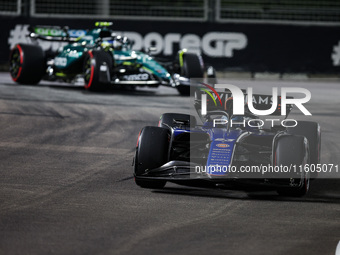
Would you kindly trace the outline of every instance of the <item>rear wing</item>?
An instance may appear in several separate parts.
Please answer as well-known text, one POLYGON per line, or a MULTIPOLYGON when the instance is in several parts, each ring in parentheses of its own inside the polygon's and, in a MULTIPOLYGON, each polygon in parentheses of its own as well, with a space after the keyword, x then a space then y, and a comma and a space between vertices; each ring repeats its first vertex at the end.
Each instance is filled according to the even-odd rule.
MULTIPOLYGON (((212 111, 223 111, 228 112, 233 104, 233 95, 230 90, 226 90, 222 92, 213 91, 208 89, 206 87, 196 90, 195 95, 195 107, 200 116, 200 111, 202 108, 202 94, 206 94, 207 104, 206 102, 206 107, 207 112, 212 111)), ((273 99, 272 95, 258 94, 252 94, 252 103, 253 107, 257 110, 267 110, 271 109, 273 103, 273 99)), ((277 96, 277 105, 273 113, 269 114, 272 116, 281 116, 281 96, 277 96)), ((244 97, 244 109, 245 113, 249 113, 248 102, 248 95, 245 90, 242 90, 244 97)), ((291 111, 293 107, 291 104, 286 104, 286 118, 291 111)), ((293 97, 288 96, 286 97, 292 99, 293 97)))
POLYGON ((76 42, 80 36, 81 36, 85 35, 86 31, 84 30, 71 30, 67 27, 51 26, 30 26, 29 29, 28 27, 29 31, 28 37, 35 39, 39 39, 47 41, 69 42, 76 42))

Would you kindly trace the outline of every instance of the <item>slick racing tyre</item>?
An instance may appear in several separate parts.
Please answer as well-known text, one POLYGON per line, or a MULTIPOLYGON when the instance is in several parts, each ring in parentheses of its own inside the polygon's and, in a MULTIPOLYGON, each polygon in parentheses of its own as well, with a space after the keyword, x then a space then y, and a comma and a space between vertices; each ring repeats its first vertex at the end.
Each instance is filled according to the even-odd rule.
POLYGON ((196 126, 196 119, 194 116, 186 114, 172 113, 166 113, 161 115, 158 125, 159 127, 168 128, 170 128, 169 129, 177 126, 194 127, 196 126))
POLYGON ((11 50, 9 59, 10 63, 10 74, 13 80, 18 83, 23 84, 37 84, 41 79, 43 75, 45 67, 45 56, 44 52, 41 47, 37 45, 23 44, 18 44, 11 50))
POLYGON ((289 187, 282 187, 277 190, 278 194, 284 196, 289 196, 298 197, 303 196, 308 193, 310 181, 309 173, 304 171, 303 166, 309 162, 309 155, 308 142, 306 138, 302 136, 288 135, 284 135, 279 137, 275 143, 275 146, 273 162, 274 166, 286 166, 288 170, 288 168, 295 165, 297 170, 296 174, 293 170, 286 174, 287 180, 291 186, 289 187), (302 165, 302 171, 300 174, 300 169, 298 166, 302 165))
POLYGON ((134 162, 134 169, 135 181, 137 185, 143 188, 158 189, 163 188, 167 182, 162 180, 145 179, 141 178, 144 173, 148 170, 154 169, 159 167, 168 162, 169 140, 169 130, 165 128, 147 126, 142 129, 138 138, 136 152, 134 162))
POLYGON ((103 91, 107 88, 111 81, 111 71, 113 67, 113 58, 111 54, 102 50, 91 50, 86 53, 84 61, 83 70, 84 79, 85 83, 84 88, 93 91, 103 91))
MULTIPOLYGON (((204 76, 204 69, 202 57, 198 54, 190 53, 184 52, 186 53, 182 53, 179 57, 181 76, 191 79, 192 78, 203 78, 204 76)), ((177 89, 181 95, 190 95, 190 86, 186 85, 178 85, 177 89)))
MULTIPOLYGON (((291 134, 296 135, 301 135, 306 137, 309 143, 310 162, 308 163, 316 165, 320 163, 321 141, 321 135, 320 126, 319 124, 315 122, 305 121, 298 121, 298 123, 296 127, 292 127, 288 128, 288 132, 291 134)), ((311 179, 315 179, 316 178, 318 173, 316 172, 312 172, 310 173, 311 179)))

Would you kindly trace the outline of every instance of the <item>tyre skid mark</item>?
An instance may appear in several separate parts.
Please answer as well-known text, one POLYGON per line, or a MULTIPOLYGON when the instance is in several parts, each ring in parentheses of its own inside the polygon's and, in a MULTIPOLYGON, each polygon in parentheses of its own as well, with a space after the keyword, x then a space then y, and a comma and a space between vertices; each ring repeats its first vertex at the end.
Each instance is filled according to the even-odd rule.
POLYGON ((189 219, 183 218, 178 222, 171 222, 171 224, 165 223, 161 225, 151 227, 138 232, 133 236, 129 238, 130 241, 123 244, 119 248, 109 252, 105 250, 104 255, 111 252, 115 254, 128 254, 137 248, 140 243, 147 239, 152 239, 152 237, 162 234, 165 232, 172 231, 175 229, 181 228, 190 225, 201 224, 201 223, 211 219, 215 220, 219 217, 223 216, 227 213, 229 214, 234 212, 240 208, 244 206, 244 204, 241 204, 237 201, 222 201, 223 204, 217 208, 213 209, 214 208, 209 208, 209 213, 204 213, 199 217, 189 217, 189 219))
MULTIPOLYGON (((31 196, 25 195, 21 200, 13 202, 14 201, 9 201, 9 203, 2 204, 0 208, 0 213, 1 215, 10 213, 14 211, 21 210, 34 207, 40 207, 44 204, 54 200, 56 197, 64 195, 70 194, 70 190, 77 189, 77 184, 85 183, 85 181, 89 182, 92 177, 104 171, 107 167, 106 163, 102 163, 98 165, 98 163, 93 163, 93 165, 88 166, 88 170, 76 173, 72 176, 65 176, 64 180, 59 180, 60 184, 56 186, 51 188, 50 186, 38 190, 38 192, 34 192, 35 194, 31 196)), ((8 189, 10 185, 6 185, 8 189)), ((115 166, 119 167, 119 164, 115 166)))
POLYGON ((131 149, 115 148, 93 147, 72 146, 66 145, 41 144, 26 143, 18 142, 1 142, 0 144, 0 148, 21 149, 47 150, 50 151, 73 152, 83 153, 96 154, 106 155, 125 156, 129 155, 133 156, 131 149))

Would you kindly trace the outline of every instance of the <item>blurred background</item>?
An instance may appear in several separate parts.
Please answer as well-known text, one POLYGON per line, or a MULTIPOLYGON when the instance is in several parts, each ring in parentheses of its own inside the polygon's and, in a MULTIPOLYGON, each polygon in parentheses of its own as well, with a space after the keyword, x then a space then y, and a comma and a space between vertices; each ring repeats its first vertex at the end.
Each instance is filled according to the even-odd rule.
MULTIPOLYGON (((61 26, 67 26, 77 34, 94 26, 95 21, 113 21, 112 29, 118 33, 128 36, 135 41, 135 50, 142 50, 152 46, 157 47, 156 56, 173 57, 180 48, 186 48, 190 51, 202 54, 205 62, 214 66, 220 72, 247 72, 253 76, 257 73, 275 73, 282 75, 291 73, 338 75, 340 67, 340 1, 336 0, 321 1, 313 0, 238 0, 182 0, 178 1, 164 0, 160 1, 152 0, 100 0, 96 1, 88 0, 0 0, 1 40, 0 66, 2 70, 6 70, 10 48, 20 42, 30 42, 26 37, 28 25, 61 26)), ((43 47, 55 49, 63 45, 56 43, 45 43, 43 47)))

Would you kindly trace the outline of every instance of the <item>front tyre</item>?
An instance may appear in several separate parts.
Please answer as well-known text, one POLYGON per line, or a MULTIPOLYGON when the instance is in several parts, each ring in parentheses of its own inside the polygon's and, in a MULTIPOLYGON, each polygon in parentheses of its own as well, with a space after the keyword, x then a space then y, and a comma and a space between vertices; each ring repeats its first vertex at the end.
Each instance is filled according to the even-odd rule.
POLYGON ((111 79, 111 71, 113 67, 113 58, 111 54, 102 50, 91 50, 86 53, 84 61, 83 70, 85 85, 84 84, 85 89, 93 91, 101 91, 105 90, 110 83, 111 79))
MULTIPOLYGON (((296 127, 291 127, 287 128, 287 129, 290 134, 297 135, 301 135, 306 137, 308 141, 309 145, 310 157, 310 164, 314 164, 315 166, 320 163, 321 147, 321 131, 320 126, 317 122, 305 121, 298 121, 298 123, 296 127)), ((311 174, 311 178, 313 179, 317 178, 318 173, 316 172, 312 172, 311 174)))
POLYGON ((10 65, 10 74, 13 80, 14 81, 21 84, 37 84, 41 79, 44 73, 45 65, 45 56, 44 52, 41 47, 37 45, 23 44, 18 44, 11 50, 9 59, 10 65))
POLYGON ((299 176, 294 172, 289 173, 285 176, 290 183, 290 187, 284 187, 277 190, 278 194, 283 196, 300 197, 306 195, 309 190, 310 184, 310 177, 309 173, 304 171, 304 165, 309 164, 309 150, 308 141, 305 137, 301 136, 293 135, 284 135, 279 137, 275 143, 274 157, 273 160, 274 166, 279 166, 287 167, 287 169, 291 169, 291 167, 295 165, 300 170, 299 166, 302 166, 302 171, 299 176))
MULTIPOLYGON (((191 79, 194 78, 204 78, 204 68, 203 61, 201 56, 197 54, 184 52, 180 52, 179 55, 179 59, 181 76, 191 79)), ((185 95, 186 96, 190 95, 190 86, 186 85, 178 85, 177 89, 181 95, 185 95)))
POLYGON ((169 141, 170 135, 169 130, 165 128, 148 126, 142 129, 140 133, 138 138, 135 157, 134 162, 134 171, 135 181, 137 185, 143 188, 159 189, 164 187, 167 181, 152 179, 146 179, 142 177, 148 171, 159 167, 163 165, 168 162, 169 141))

